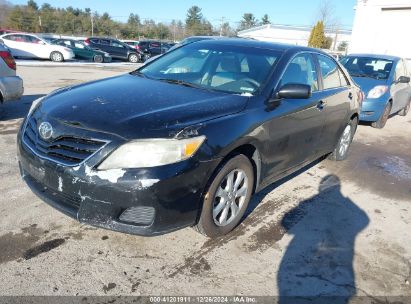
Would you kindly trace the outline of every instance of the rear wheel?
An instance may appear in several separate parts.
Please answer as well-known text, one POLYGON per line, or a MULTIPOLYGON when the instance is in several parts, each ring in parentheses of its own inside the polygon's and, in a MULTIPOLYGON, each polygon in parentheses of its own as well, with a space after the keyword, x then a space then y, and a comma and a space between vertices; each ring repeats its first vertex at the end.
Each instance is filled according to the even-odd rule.
POLYGON ((93 59, 94 62, 98 63, 102 63, 103 61, 103 56, 101 55, 95 55, 93 59))
POLYGON ((344 129, 344 130, 333 152, 330 154, 329 159, 332 160, 337 161, 341 161, 346 159, 348 155, 349 148, 351 144, 358 125, 358 120, 359 119, 355 118, 354 119, 350 121, 344 129))
POLYGON ((226 162, 218 171, 211 181, 203 202, 203 206, 200 218, 195 228, 201 233, 209 237, 216 237, 224 235, 233 230, 240 222, 247 208, 253 191, 254 181, 254 174, 252 165, 249 159, 245 156, 241 154, 234 157, 226 162))
POLYGON ((138 54, 130 54, 128 59, 129 61, 129 62, 133 63, 137 63, 139 59, 137 55, 138 54))
POLYGON ((401 116, 406 116, 408 113, 410 109, 411 102, 409 101, 406 107, 401 110, 398 114, 401 116))
POLYGON ((380 129, 384 128, 390 115, 392 106, 391 102, 388 102, 386 106, 382 115, 381 116, 377 121, 372 123, 372 127, 380 129))
POLYGON ((60 52, 55 51, 50 54, 50 59, 55 62, 60 62, 64 61, 64 57, 63 56, 60 52))

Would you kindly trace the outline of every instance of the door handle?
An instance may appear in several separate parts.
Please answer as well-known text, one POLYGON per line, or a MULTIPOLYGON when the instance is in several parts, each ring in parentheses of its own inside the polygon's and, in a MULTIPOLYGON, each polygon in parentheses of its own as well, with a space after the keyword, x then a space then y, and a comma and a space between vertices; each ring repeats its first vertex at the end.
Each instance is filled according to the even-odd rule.
POLYGON ((327 104, 327 102, 322 100, 318 102, 317 107, 320 111, 324 109, 324 108, 327 104))
POLYGON ((351 91, 348 96, 348 97, 351 101, 353 99, 353 95, 351 91))

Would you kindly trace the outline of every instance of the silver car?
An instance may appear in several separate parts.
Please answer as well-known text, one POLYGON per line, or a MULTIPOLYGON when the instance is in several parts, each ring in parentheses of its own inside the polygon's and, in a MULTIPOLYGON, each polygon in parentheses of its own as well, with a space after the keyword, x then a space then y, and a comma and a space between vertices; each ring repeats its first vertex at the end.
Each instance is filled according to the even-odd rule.
POLYGON ((15 99, 19 99, 23 95, 24 89, 23 85, 23 81, 20 77, 16 76, 16 63, 9 50, 6 46, 0 43, 0 103, 15 99))

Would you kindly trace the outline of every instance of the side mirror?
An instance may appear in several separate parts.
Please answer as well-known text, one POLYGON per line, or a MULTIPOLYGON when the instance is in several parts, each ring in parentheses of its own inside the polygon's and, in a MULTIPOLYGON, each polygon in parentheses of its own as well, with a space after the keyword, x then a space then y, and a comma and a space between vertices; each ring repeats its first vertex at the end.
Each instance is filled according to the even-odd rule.
POLYGON ((307 99, 311 97, 311 86, 304 84, 290 83, 281 87, 279 91, 277 92, 275 97, 279 98, 280 99, 307 99))
POLYGON ((406 76, 400 76, 397 82, 398 83, 406 83, 406 84, 410 83, 411 80, 410 77, 406 76))

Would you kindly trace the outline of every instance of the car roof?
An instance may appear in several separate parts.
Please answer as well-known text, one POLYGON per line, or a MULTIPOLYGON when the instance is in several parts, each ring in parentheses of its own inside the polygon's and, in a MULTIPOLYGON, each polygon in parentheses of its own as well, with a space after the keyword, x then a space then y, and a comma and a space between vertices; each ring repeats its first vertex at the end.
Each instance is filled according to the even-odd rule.
POLYGON ((315 52, 327 55, 326 53, 321 50, 312 48, 287 44, 268 42, 254 40, 250 39, 242 38, 224 38, 220 39, 213 39, 201 40, 195 43, 196 45, 200 44, 209 45, 207 44, 216 45, 226 45, 243 47, 260 48, 264 49, 285 51, 292 50, 296 52, 302 51, 306 51, 315 52))
POLYGON ((347 55, 347 57, 366 57, 377 58, 385 60, 397 61, 401 59, 400 57, 396 56, 387 55, 379 54, 363 53, 359 53, 355 54, 356 53, 347 55))

